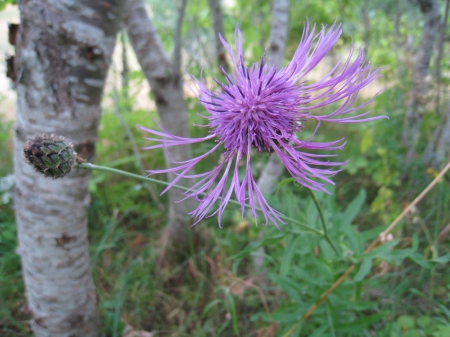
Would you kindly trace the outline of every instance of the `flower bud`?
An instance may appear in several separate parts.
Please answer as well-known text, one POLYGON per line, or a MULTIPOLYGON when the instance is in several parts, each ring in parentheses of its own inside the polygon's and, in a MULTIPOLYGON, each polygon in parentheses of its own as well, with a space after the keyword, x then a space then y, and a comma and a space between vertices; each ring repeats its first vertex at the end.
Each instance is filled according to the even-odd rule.
POLYGON ((44 134, 43 136, 35 135, 33 139, 27 141, 24 145, 24 155, 28 162, 34 167, 36 171, 47 177, 57 178, 61 178, 69 173, 76 163, 76 154, 71 143, 61 136, 50 135, 44 134))

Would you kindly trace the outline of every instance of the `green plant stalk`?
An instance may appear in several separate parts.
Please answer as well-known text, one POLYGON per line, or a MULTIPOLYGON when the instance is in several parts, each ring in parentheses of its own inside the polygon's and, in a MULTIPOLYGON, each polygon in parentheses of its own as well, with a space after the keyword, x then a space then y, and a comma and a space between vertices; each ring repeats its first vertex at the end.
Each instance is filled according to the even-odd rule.
MULTIPOLYGON (((101 171, 119 174, 122 175, 140 180, 156 183, 162 185, 167 186, 171 183, 156 179, 143 176, 120 170, 104 166, 95 165, 90 163, 79 163, 75 165, 76 168, 89 170, 94 171, 101 171)), ((281 219, 288 221, 297 225, 305 230, 316 234, 325 238, 330 243, 330 239, 325 235, 324 231, 319 230, 315 228, 309 226, 297 220, 287 217, 283 215, 279 215, 281 219)), ((191 190, 188 188, 183 186, 177 185, 173 185, 173 187, 186 191, 191 190)), ((228 202, 240 206, 240 203, 234 200, 230 199, 228 202)), ((255 207, 256 210, 262 212, 262 211, 259 207, 255 207)), ((249 204, 244 207, 250 208, 249 204)), ((201 195, 205 195, 203 192, 201 195)))
POLYGON ((330 245, 336 254, 337 255, 339 255, 339 252, 337 248, 334 244, 330 237, 328 235, 327 229, 327 225, 324 217, 322 209, 313 191, 308 188, 307 189, 311 196, 318 211, 321 221, 323 229, 323 236, 325 239, 330 245))

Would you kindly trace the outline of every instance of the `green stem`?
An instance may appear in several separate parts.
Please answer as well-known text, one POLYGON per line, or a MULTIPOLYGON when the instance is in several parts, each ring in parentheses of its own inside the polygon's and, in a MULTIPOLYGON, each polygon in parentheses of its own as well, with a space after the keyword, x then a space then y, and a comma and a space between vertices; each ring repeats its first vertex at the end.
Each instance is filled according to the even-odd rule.
POLYGON ((327 229, 327 225, 323 214, 322 209, 314 193, 311 189, 307 188, 307 189, 311 196, 318 211, 321 221, 323 229, 323 235, 325 239, 330 245, 337 255, 339 255, 339 252, 337 248, 334 244, 330 237, 328 235, 327 229))
MULTIPOLYGON (((122 175, 140 180, 156 183, 162 185, 167 186, 171 183, 156 179, 143 176, 120 170, 108 167, 96 165, 89 163, 79 163, 75 165, 76 168, 85 169, 93 171, 95 170, 99 171, 103 171, 122 175)), ((282 219, 288 221, 297 225, 305 230, 309 231, 325 238, 326 239, 325 232, 309 226, 300 222, 297 220, 287 217, 283 215, 278 215, 282 219)), ((182 190, 187 191, 190 189, 183 186, 177 185, 173 185, 173 187, 182 190)), ((229 203, 235 204, 240 206, 241 205, 237 200, 230 199, 229 203)), ((262 212, 261 208, 255 207, 256 210, 262 212)), ((250 205, 245 205, 245 207, 250 208, 250 205)), ((205 195, 205 193, 201 193, 201 195, 205 195)))

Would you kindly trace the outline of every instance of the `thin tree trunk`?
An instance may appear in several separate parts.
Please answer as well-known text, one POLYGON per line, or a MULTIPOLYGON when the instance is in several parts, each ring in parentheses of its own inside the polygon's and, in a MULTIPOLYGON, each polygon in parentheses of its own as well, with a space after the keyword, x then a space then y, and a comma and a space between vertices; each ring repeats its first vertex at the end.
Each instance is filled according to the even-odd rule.
MULTIPOLYGON (((288 30, 289 8, 289 0, 274 0, 273 5, 272 20, 269 52, 270 62, 276 65, 277 69, 283 67, 283 60, 285 49, 288 30)), ((260 190, 264 195, 268 195, 273 191, 281 176, 284 170, 284 166, 278 156, 272 155, 260 176, 257 183, 260 190)), ((253 264, 255 272, 261 272, 261 268, 265 260, 264 255, 264 247, 260 247, 258 251, 259 254, 253 256, 253 264)), ((260 232, 259 239, 263 240, 263 232, 260 232)))
POLYGON ((179 77, 181 76, 182 60, 182 45, 183 47, 182 38, 182 28, 187 4, 187 0, 181 0, 178 12, 177 20, 175 30, 174 44, 173 61, 173 71, 174 75, 179 77))
MULTIPOLYGON (((121 57, 122 55, 122 69, 121 73, 122 85, 121 95, 123 99, 127 100, 129 97, 129 74, 130 72, 128 59, 127 55, 126 32, 124 28, 120 33, 120 37, 122 50, 121 57)), ((128 107, 128 103, 127 101, 127 105, 128 107)))
POLYGON ((362 36, 364 44, 363 46, 364 50, 364 54, 367 59, 369 47, 371 39, 371 24, 368 5, 370 0, 364 0, 361 6, 361 12, 362 20, 364 28, 362 36))
POLYGON ((440 32, 437 44, 436 68, 435 72, 436 82, 435 108, 435 111, 438 115, 440 112, 440 106, 441 72, 441 63, 443 54, 443 50, 444 42, 446 34, 447 23, 449 11, 450 0, 446 0, 446 3, 444 13, 444 18, 440 28, 440 32))
POLYGON ((435 149, 436 156, 437 168, 450 160, 450 102, 446 112, 443 116, 441 125, 441 131, 439 137, 437 138, 436 151, 435 149))
POLYGON ((402 143, 408 150, 405 161, 405 167, 409 166, 415 154, 415 149, 419 138, 421 122, 423 118, 425 99, 427 91, 427 85, 426 78, 429 72, 429 66, 435 40, 438 33, 440 20, 439 4, 438 0, 417 0, 419 6, 424 18, 424 24, 421 38, 416 56, 416 61, 413 73, 411 94, 406 115, 405 114, 404 128, 402 138, 402 143))
POLYGON ((222 12, 221 5, 221 0, 208 0, 209 2, 210 11, 212 23, 214 34, 214 39, 215 51, 217 59, 219 64, 224 70, 228 72, 229 67, 227 62, 226 53, 224 48, 219 38, 219 34, 223 34, 222 12))
MULTIPOLYGON (((144 2, 140 0, 127 0, 124 15, 124 20, 128 35, 139 62, 151 88, 162 125, 170 133, 183 137, 189 137, 188 116, 183 95, 183 89, 180 76, 175 69, 164 49, 146 10, 144 2)), ((194 208, 191 200, 177 203, 182 195, 175 189, 170 189, 169 194, 169 223, 163 237, 163 243, 167 241, 178 242, 181 246, 186 240, 187 213, 194 208)), ((171 158, 166 158, 166 167, 173 167, 173 161, 178 162, 192 158, 190 146, 183 146, 171 147, 166 150, 171 158)), ((173 180, 175 176, 171 173, 168 180, 173 180)))
POLYGON ((445 151, 441 146, 446 143, 445 139, 447 139, 449 130, 447 130, 449 121, 449 111, 447 106, 447 111, 441 114, 441 104, 440 100, 441 90, 441 64, 443 53, 443 48, 446 34, 447 22, 448 17, 450 0, 447 0, 446 3, 444 13, 444 18, 440 27, 440 32, 437 44, 436 66, 435 73, 436 85, 435 102, 435 112, 440 120, 434 132, 432 137, 429 141, 424 152, 423 158, 425 162, 433 168, 438 169, 443 160, 445 161, 445 151))
POLYGON ((101 109, 100 104, 105 79, 120 22, 123 1, 109 1, 107 6, 87 1, 73 1, 70 5, 54 0, 42 1, 41 0, 19 1, 21 24, 16 44, 17 90, 17 110, 14 159, 16 184, 14 202, 18 232, 18 253, 21 259, 28 303, 33 319, 31 325, 36 336, 81 337, 98 336, 99 321, 96 295, 90 270, 87 235, 87 209, 89 202, 88 181, 90 172, 82 170, 73 172, 63 179, 53 180, 39 176, 24 160, 23 143, 35 134, 52 133, 64 136, 74 143, 76 150, 81 157, 92 160, 94 152, 101 109))

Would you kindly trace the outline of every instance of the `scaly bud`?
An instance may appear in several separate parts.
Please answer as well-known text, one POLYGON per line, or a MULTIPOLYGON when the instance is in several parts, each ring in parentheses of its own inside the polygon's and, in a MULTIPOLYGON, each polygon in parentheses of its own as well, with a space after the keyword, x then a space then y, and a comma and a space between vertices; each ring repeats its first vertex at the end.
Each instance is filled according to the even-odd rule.
POLYGON ((27 141, 24 146, 24 153, 27 160, 35 169, 38 172, 47 177, 57 178, 61 178, 69 173, 76 163, 76 154, 71 143, 61 136, 50 135, 44 134, 43 136, 35 135, 33 139, 27 141))

